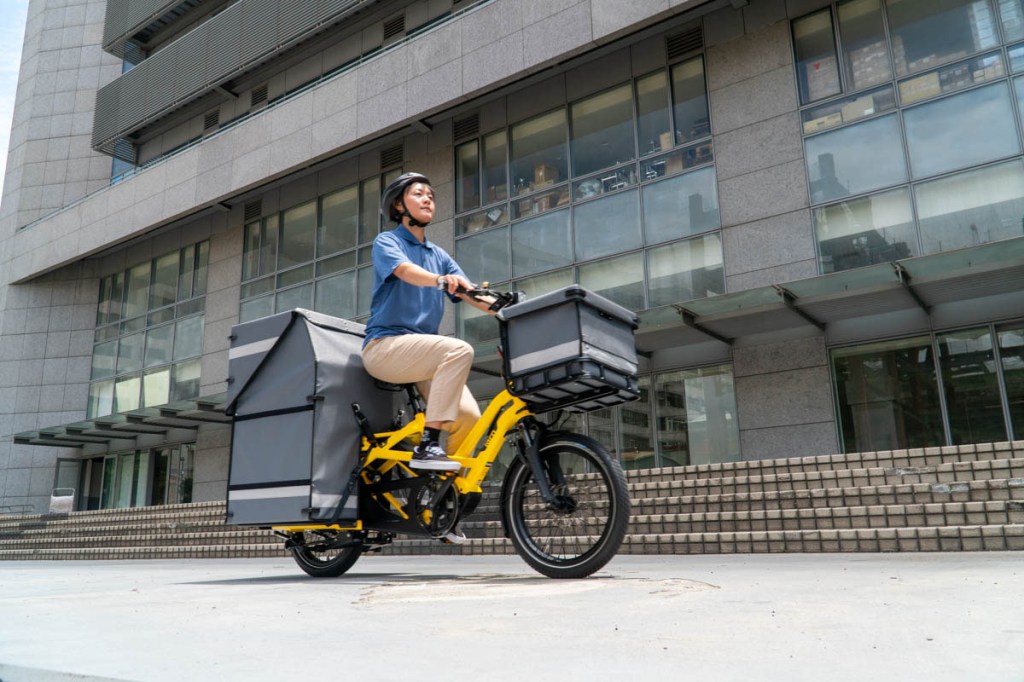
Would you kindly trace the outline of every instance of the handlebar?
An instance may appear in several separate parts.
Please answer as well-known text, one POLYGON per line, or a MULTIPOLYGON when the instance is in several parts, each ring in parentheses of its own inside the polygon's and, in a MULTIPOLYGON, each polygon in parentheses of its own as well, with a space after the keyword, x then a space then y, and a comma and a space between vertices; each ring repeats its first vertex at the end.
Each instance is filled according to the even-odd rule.
POLYGON ((525 300, 525 293, 517 291, 501 292, 496 290, 490 289, 487 282, 484 282, 483 286, 470 289, 467 289, 461 286, 457 287, 457 293, 463 294, 478 302, 486 303, 490 303, 489 308, 490 312, 496 312, 510 305, 513 305, 525 300))

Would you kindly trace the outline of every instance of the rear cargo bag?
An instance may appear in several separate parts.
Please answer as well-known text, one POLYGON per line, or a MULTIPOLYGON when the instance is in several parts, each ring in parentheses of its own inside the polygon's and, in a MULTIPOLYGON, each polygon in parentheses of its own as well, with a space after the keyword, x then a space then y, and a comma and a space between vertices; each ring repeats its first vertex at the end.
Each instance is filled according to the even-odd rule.
POLYGON ((382 430, 393 413, 394 394, 378 388, 363 367, 360 350, 364 335, 363 325, 302 309, 296 309, 232 327, 226 412, 234 417, 228 487, 228 521, 242 525, 289 525, 321 522, 333 519, 344 497, 344 505, 337 519, 353 521, 357 516, 357 490, 348 488, 351 475, 359 460, 360 433, 350 405, 357 401, 373 429, 382 430))

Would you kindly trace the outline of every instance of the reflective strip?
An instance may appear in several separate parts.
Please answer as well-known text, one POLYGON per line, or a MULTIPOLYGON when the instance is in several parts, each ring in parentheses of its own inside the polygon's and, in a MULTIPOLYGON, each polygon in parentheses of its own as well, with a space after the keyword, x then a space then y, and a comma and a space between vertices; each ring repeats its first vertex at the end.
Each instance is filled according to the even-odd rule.
POLYGON ((229 498, 234 501, 271 499, 278 498, 288 498, 306 496, 310 495, 310 486, 288 486, 272 488, 261 488, 237 490, 229 490, 229 498))
POLYGON ((555 346, 512 358, 510 360, 510 369, 513 374, 544 366, 556 360, 578 355, 579 351, 579 340, 572 340, 555 346))
POLYGON ((261 340, 238 346, 229 350, 229 360, 236 359, 247 356, 268 351, 276 342, 278 337, 273 337, 261 340))

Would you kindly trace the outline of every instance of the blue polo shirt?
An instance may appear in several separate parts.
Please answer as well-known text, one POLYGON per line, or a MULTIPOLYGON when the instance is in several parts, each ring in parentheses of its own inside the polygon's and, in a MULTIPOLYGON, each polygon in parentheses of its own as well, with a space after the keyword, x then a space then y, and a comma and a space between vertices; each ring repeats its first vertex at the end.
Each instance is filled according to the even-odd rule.
MULTIPOLYGON (((374 241, 372 251, 374 279, 371 309, 363 345, 376 338, 406 334, 437 334, 443 315, 445 294, 433 287, 418 287, 404 282, 392 273, 401 263, 410 262, 432 273, 465 275, 453 258, 443 249, 428 240, 421 244, 403 224, 394 229, 380 234, 374 241)), ((461 299, 448 297, 456 303, 461 299)))

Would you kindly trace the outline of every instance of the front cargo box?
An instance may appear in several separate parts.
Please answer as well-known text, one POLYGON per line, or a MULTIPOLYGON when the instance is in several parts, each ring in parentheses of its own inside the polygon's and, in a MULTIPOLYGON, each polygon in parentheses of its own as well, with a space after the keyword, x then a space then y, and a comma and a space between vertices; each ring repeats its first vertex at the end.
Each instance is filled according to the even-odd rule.
POLYGON ((228 487, 228 519, 233 524, 266 526, 314 523, 332 519, 345 498, 338 520, 354 520, 357 516, 357 490, 345 491, 359 459, 360 433, 350 405, 357 401, 373 429, 382 430, 393 415, 393 393, 379 389, 363 367, 360 351, 365 329, 359 324, 301 309, 297 309, 233 326, 229 354, 227 412, 234 417, 228 487))
POLYGON ((508 390, 525 401, 537 413, 560 409, 587 411, 608 407, 635 399, 639 396, 637 381, 637 356, 633 333, 637 326, 636 316, 626 309, 577 285, 572 285, 507 308, 499 313, 504 369, 508 390))

